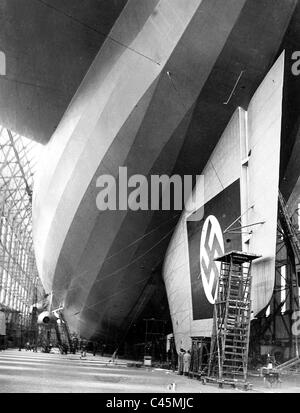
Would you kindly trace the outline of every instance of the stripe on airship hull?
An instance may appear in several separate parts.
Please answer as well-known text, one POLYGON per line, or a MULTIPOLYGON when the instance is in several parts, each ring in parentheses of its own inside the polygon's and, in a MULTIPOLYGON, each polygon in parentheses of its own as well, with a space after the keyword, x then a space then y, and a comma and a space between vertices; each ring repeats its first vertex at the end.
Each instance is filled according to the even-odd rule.
POLYGON ((240 196, 240 180, 238 179, 233 183, 205 204, 203 220, 197 221, 187 221, 188 245, 191 289, 193 320, 199 320, 213 318, 213 305, 216 294, 217 286, 217 281, 220 267, 213 259, 225 252, 232 250, 241 250, 242 243, 240 234, 223 234, 224 230, 236 220, 241 215, 240 196))

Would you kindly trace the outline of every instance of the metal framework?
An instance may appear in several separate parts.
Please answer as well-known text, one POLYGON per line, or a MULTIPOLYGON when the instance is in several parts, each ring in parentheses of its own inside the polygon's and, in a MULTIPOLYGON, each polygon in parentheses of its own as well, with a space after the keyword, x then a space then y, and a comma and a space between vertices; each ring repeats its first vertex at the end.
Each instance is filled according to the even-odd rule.
POLYGON ((299 231, 296 232, 297 222, 294 222, 296 217, 288 214, 282 195, 279 192, 279 213, 277 231, 277 243, 275 269, 275 283, 272 297, 268 306, 259 313, 251 326, 251 349, 255 364, 257 357, 261 350, 264 355, 268 353, 275 357, 276 363, 280 363, 284 360, 289 359, 299 355, 299 341, 298 336, 294 334, 293 327, 295 321, 295 317, 299 312, 299 252, 299 231))
POLYGON ((16 335, 22 335, 22 331, 30 327, 30 306, 39 299, 43 291, 36 267, 33 248, 32 231, 32 191, 36 154, 39 145, 4 128, 0 127, 0 309, 6 313, 7 325, 12 325, 16 335))

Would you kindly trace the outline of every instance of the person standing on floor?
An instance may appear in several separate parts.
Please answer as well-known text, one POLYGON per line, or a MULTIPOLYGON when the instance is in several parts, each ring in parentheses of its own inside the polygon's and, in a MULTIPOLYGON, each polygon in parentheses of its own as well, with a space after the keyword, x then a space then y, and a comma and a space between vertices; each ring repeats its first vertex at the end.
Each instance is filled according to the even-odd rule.
POLYGON ((190 351, 188 351, 184 353, 183 358, 183 372, 185 376, 187 376, 189 372, 190 369, 191 357, 190 351))
POLYGON ((86 340, 82 340, 81 348, 81 352, 80 359, 83 358, 87 357, 86 356, 87 348, 87 344, 86 340))
POLYGON ((98 348, 98 343, 97 342, 93 342, 93 356, 97 356, 96 355, 98 348))
POLYGON ((178 355, 178 374, 181 375, 183 374, 183 356, 185 352, 185 350, 181 348, 178 355))

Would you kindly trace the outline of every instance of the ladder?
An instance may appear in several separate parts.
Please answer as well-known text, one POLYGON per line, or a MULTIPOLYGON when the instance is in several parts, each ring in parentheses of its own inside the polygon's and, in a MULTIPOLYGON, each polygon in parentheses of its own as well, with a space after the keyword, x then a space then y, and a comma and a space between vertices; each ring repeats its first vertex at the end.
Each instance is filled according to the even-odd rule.
POLYGON ((208 375, 207 379, 214 378, 219 384, 221 388, 223 384, 237 384, 238 381, 246 384, 250 327, 251 315, 251 262, 260 256, 236 251, 232 251, 214 260, 221 262, 221 267, 218 286, 217 297, 214 307, 213 327, 209 362, 208 375))

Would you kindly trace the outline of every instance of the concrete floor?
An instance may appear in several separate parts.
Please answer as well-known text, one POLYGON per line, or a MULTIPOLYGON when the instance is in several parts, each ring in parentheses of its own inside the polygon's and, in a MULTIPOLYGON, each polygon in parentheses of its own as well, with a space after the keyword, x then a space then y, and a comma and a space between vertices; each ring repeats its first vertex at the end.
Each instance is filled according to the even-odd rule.
MULTIPOLYGON (((0 352, 0 393, 7 393, 121 393, 125 392, 132 393, 174 393, 167 389, 170 383, 176 383, 176 393, 218 393, 239 392, 243 390, 228 388, 219 389, 217 386, 209 384, 204 386, 199 381, 180 376, 170 371, 146 367, 137 368, 127 367, 127 361, 118 360, 116 364, 109 363, 110 358, 97 356, 87 355, 86 359, 80 359, 80 355, 69 355, 36 353, 11 349, 0 352)), ((300 375, 291 379, 283 379, 283 383, 275 388, 269 388, 264 385, 261 378, 250 379, 254 386, 249 393, 264 392, 300 392, 300 375)))

